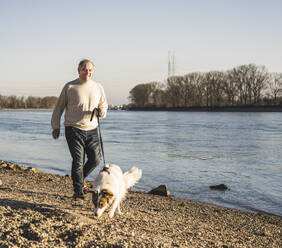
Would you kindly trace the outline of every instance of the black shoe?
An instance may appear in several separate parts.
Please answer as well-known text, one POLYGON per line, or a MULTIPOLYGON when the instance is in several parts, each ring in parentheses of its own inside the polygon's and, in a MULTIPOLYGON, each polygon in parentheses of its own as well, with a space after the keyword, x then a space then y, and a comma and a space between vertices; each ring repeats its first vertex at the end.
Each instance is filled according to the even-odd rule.
POLYGON ((81 200, 85 200, 86 198, 84 194, 82 193, 78 194, 80 193, 74 193, 73 198, 75 201, 80 199, 81 200))

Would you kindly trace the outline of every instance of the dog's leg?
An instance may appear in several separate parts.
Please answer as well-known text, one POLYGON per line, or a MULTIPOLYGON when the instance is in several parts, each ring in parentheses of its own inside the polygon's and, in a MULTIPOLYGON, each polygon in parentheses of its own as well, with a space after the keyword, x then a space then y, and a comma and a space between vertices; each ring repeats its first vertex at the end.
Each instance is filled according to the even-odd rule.
POLYGON ((120 202, 117 207, 118 213, 121 214, 122 214, 121 210, 120 209, 120 202))
POLYGON ((113 204, 112 208, 109 213, 109 217, 112 218, 113 218, 116 208, 119 206, 119 199, 116 198, 113 204))

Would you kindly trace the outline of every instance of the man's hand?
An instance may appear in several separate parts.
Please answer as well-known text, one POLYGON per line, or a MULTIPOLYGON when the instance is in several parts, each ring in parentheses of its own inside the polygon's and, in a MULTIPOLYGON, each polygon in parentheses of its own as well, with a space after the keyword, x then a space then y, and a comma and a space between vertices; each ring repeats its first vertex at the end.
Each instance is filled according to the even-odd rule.
POLYGON ((100 109, 98 108, 94 108, 94 110, 92 112, 90 119, 91 122, 95 113, 96 115, 96 117, 99 118, 101 117, 102 113, 100 109))
POLYGON ((98 108, 96 108, 96 115, 99 119, 101 117, 102 113, 100 109, 98 108))
POLYGON ((55 129, 52 131, 52 135, 54 139, 58 139, 60 134, 60 130, 59 129, 55 129))

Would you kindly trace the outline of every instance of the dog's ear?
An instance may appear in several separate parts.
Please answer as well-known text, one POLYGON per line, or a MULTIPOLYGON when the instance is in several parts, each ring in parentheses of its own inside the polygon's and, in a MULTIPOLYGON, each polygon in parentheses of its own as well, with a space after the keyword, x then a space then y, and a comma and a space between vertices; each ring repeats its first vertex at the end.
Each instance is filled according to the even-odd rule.
POLYGON ((109 204, 109 206, 112 202, 114 197, 114 194, 110 191, 107 189, 103 189, 100 193, 102 196, 99 201, 99 205, 103 206, 107 204, 109 204))

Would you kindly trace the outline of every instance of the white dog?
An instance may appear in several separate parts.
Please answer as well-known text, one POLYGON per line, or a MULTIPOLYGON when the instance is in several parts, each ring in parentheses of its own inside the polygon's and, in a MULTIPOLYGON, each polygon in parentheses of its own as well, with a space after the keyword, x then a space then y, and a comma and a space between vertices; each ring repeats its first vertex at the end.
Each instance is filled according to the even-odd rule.
POLYGON ((112 208, 109 213, 109 217, 112 218, 114 214, 117 207, 119 214, 121 214, 120 205, 121 202, 125 196, 128 189, 137 183, 137 181, 141 178, 142 174, 141 170, 135 167, 133 167, 128 171, 123 174, 121 168, 117 165, 112 164, 108 164, 103 168, 93 182, 93 187, 91 191, 92 193, 92 200, 94 204, 95 208, 94 213, 95 216, 100 217, 107 208, 112 204, 112 208))

